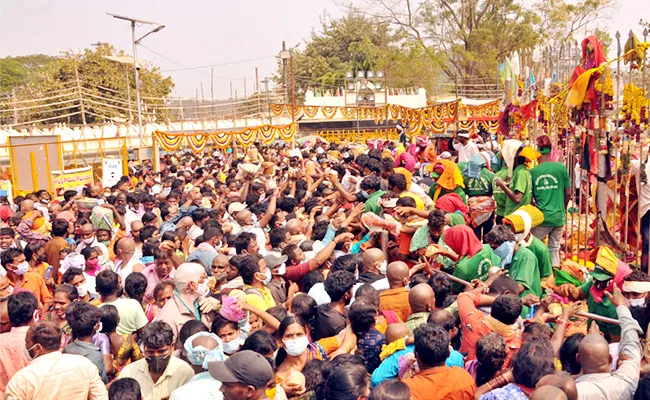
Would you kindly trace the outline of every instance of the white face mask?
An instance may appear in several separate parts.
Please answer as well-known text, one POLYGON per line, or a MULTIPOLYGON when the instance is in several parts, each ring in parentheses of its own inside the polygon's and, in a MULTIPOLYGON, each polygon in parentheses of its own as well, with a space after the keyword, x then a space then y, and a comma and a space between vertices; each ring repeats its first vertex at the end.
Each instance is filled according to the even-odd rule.
POLYGON ((86 287, 83 285, 77 287, 78 296, 81 297, 85 297, 87 294, 88 293, 86 287))
POLYGON ((293 356, 298 356, 304 353, 309 343, 307 336, 303 336, 298 338, 289 340, 283 340, 284 347, 288 355, 293 356))
POLYGON ((641 307, 646 305, 646 300, 643 296, 642 298, 634 299, 627 299, 628 302, 630 307, 641 307))
POLYGON ((16 269, 14 271, 17 275, 21 276, 28 272, 29 272, 29 263, 26 261, 24 261, 16 265, 16 269))
POLYGON ((386 275, 387 271, 387 261, 385 260, 380 264, 379 269, 379 271, 382 275, 386 275))
POLYGON ((224 353, 229 354, 227 355, 233 354, 238 350, 240 346, 240 342, 239 338, 237 338, 229 342, 223 342, 223 345, 224 353))
POLYGON ((201 297, 205 297, 209 295, 210 291, 210 289, 208 286, 208 281, 206 278, 203 283, 199 283, 196 291, 201 297))
POLYGON ((282 263, 277 269, 276 275, 280 275, 281 276, 285 274, 286 272, 286 264, 282 263))
POLYGON ((91 245, 94 242, 95 238, 93 237, 87 239, 83 239, 83 243, 87 245, 91 245))

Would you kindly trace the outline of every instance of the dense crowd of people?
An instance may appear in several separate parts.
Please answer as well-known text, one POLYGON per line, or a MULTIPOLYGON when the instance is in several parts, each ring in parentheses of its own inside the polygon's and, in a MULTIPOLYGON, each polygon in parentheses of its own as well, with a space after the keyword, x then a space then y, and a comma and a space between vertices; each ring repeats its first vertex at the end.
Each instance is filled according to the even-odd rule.
POLYGON ((541 135, 533 146, 511 139, 499 144, 461 131, 444 148, 424 137, 410 143, 331 144, 314 138, 294 148, 284 143, 213 152, 167 154, 161 158, 162 172, 153 172, 148 162, 134 168, 113 187, 92 186, 62 193, 60 199, 45 190, 12 199, 0 198, 0 395, 9 400, 90 399, 132 400, 285 399, 353 400, 452 399, 647 399, 650 393, 644 340, 650 318, 646 305, 650 276, 625 264, 610 248, 603 246, 581 255, 586 269, 560 251, 572 183, 549 138, 541 135), (598 315, 587 323, 579 314, 584 310, 598 315))

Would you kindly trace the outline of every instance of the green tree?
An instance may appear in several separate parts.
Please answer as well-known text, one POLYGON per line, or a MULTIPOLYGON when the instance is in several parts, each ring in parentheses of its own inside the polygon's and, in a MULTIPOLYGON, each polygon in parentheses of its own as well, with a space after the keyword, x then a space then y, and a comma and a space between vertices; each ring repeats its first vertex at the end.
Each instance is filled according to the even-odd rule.
MULTIPOLYGON (((137 113, 134 71, 132 65, 119 63, 105 58, 107 56, 127 56, 123 51, 117 51, 109 44, 101 44, 93 49, 85 49, 79 53, 68 51, 48 62, 44 63, 42 67, 29 69, 20 86, 16 87, 16 101, 39 99, 46 99, 32 102, 17 114, 19 122, 47 119, 44 123, 60 122, 64 121, 74 124, 87 123, 101 123, 109 121, 122 121, 135 120, 137 113), (68 114, 75 114, 64 120, 59 120, 55 117, 68 114), (83 114, 81 105, 83 101, 83 114)), ((164 111, 165 97, 169 95, 174 85, 171 77, 163 77, 158 68, 141 62, 140 74, 143 121, 165 120, 167 116, 164 111)), ((13 119, 12 105, 9 101, 1 105, 5 111, 1 114, 6 121, 9 116, 13 119)))
MULTIPOLYGON (((301 94, 308 88, 323 92, 328 91, 332 94, 346 86, 346 72, 367 71, 385 71, 386 81, 391 87, 413 87, 423 85, 431 87, 435 73, 435 65, 425 53, 411 42, 402 34, 393 32, 388 23, 378 23, 357 12, 351 12, 339 19, 331 19, 325 14, 321 19, 321 27, 319 31, 313 31, 303 51, 294 51, 294 75, 296 95, 296 101, 302 98, 301 94)), ((280 62, 275 81, 283 82, 283 67, 280 62)), ((286 72, 289 80, 290 66, 287 66, 286 72)))
POLYGON ((30 79, 35 79, 45 66, 56 60, 55 57, 39 54, 34 55, 14 57, 7 57, 0 59, 0 94, 8 94, 15 88, 28 83, 30 79))

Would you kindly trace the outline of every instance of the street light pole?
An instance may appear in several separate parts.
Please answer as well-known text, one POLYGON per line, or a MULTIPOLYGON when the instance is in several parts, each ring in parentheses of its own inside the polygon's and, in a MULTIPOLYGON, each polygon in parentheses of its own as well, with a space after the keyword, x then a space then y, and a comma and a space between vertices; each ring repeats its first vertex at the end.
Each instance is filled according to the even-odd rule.
POLYGON ((133 47, 133 58, 135 74, 136 98, 137 104, 138 126, 140 147, 144 147, 144 143, 142 125, 141 102, 140 91, 139 68, 137 61, 137 45, 135 37, 135 20, 131 20, 132 43, 133 47))
POLYGON ((137 104, 138 124, 139 137, 140 147, 144 147, 144 135, 142 123, 141 102, 139 71, 139 67, 137 63, 137 45, 146 37, 163 29, 166 26, 154 22, 146 21, 124 16, 108 13, 106 14, 114 18, 129 21, 131 25, 133 52, 133 63, 135 71, 136 97, 137 104), (136 40, 135 33, 135 23, 153 25, 157 25, 157 27, 155 28, 136 40))

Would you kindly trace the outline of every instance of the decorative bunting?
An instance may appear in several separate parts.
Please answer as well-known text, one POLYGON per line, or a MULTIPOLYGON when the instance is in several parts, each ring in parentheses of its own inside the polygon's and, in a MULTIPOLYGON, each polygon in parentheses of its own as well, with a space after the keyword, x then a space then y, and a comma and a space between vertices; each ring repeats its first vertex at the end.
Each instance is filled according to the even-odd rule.
POLYGON ((222 149, 229 148, 234 138, 238 143, 244 147, 249 147, 258 141, 268 144, 279 138, 280 139, 287 142, 292 141, 297 131, 297 123, 292 123, 287 125, 277 126, 268 125, 268 124, 256 127, 247 128, 241 131, 204 133, 206 132, 188 133, 172 133, 157 131, 153 132, 154 137, 165 151, 175 151, 180 149, 184 143, 195 153, 201 153, 208 145, 211 140, 215 147, 222 149))

